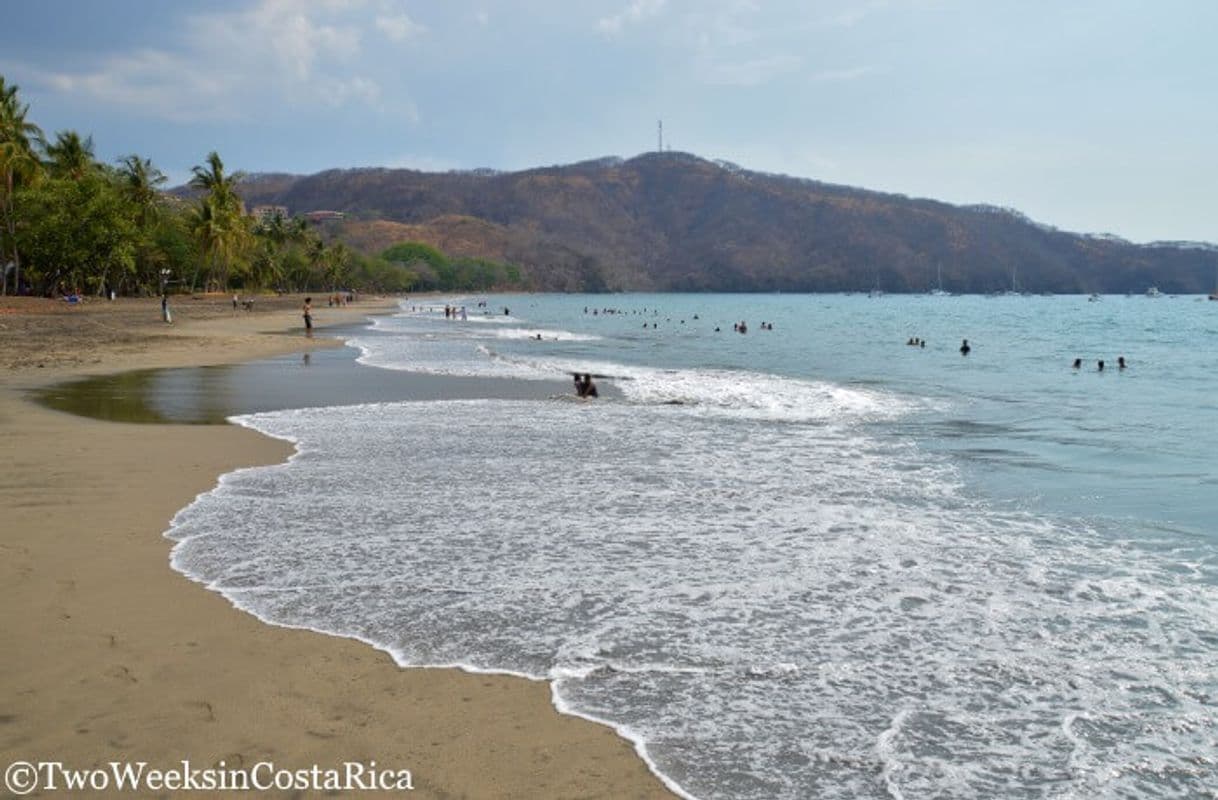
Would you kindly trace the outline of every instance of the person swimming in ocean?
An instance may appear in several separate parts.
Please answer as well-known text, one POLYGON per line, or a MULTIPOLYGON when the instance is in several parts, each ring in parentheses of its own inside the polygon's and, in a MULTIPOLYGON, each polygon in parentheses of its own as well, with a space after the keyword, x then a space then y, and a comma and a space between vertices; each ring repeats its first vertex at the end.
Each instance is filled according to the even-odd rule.
POLYGON ((961 346, 959 350, 962 355, 967 356, 971 352, 971 348, 967 339, 964 339, 961 346))
POLYGON ((1102 359, 1097 362, 1097 371, 1101 372, 1104 371, 1105 363, 1102 359))
POLYGON ((1118 368, 1123 371, 1127 366, 1125 358, 1121 355, 1118 359, 1118 368))
POLYGON ((577 396, 581 398, 594 398, 599 396, 591 374, 586 374, 574 373, 574 385, 577 396))
POLYGON ((1072 364, 1072 369, 1080 369, 1082 364, 1081 358, 1075 358, 1072 364))

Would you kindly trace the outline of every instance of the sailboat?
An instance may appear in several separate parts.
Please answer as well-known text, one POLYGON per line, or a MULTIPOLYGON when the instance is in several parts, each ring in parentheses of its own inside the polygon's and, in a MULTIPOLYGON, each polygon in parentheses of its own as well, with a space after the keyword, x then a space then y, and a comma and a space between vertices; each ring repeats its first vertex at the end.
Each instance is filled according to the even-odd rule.
POLYGON ((939 264, 937 270, 937 288, 930 290, 928 294, 931 296, 949 296, 949 293, 944 290, 942 284, 942 271, 941 264, 939 264))
POLYGON ((1017 275, 1017 267, 1013 267, 1011 273, 1011 288, 1000 293, 1001 296, 1020 296, 1020 292, 1018 288, 1017 275))

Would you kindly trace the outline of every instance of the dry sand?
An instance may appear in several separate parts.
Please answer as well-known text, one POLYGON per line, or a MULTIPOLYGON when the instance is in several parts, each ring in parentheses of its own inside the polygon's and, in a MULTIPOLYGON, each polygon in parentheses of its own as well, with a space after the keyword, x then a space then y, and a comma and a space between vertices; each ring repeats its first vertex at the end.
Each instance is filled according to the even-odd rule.
MULTIPOLYGON (((289 770, 356 761, 411 771, 417 798, 615 798, 672 797, 627 743, 609 728, 554 712, 547 683, 445 670, 399 669, 386 655, 358 642, 266 625, 169 568, 165 530, 172 515, 232 468, 282 461, 289 446, 236 426, 134 425, 89 420, 44 409, 23 399, 25 390, 77 375, 152 366, 223 363, 329 344, 325 338, 303 339, 297 297, 263 302, 254 313, 232 313, 229 299, 175 300, 176 325, 160 324, 158 300, 94 301, 70 310, 49 301, 0 301, 0 520, 0 769, 17 760, 51 760, 82 768, 128 759, 170 769, 186 758, 197 768, 224 762, 229 768, 269 761, 289 770)), ((327 309, 323 298, 314 315, 319 325, 352 320, 391 304, 368 300, 343 310, 327 309)))

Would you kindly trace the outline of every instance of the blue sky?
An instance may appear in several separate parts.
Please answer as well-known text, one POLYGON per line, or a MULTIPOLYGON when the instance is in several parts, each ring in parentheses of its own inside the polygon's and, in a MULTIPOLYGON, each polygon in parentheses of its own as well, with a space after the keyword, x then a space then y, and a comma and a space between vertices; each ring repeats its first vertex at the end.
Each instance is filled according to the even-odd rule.
POLYGON ((132 151, 148 157, 178 182, 214 148, 232 169, 309 173, 332 167, 397 166, 429 170, 487 167, 509 170, 654 150, 660 117, 670 147, 763 170, 961 203, 1003 204, 1066 230, 1115 233, 1137 241, 1180 239, 1218 241, 1218 47, 1218 3, 1207 1, 880 0, 607 0, 599 1, 231 0, 188 4, 145 0, 7 2, 0 31, 0 74, 19 85, 33 120, 49 133, 70 128, 93 134, 98 155, 109 161, 132 151))

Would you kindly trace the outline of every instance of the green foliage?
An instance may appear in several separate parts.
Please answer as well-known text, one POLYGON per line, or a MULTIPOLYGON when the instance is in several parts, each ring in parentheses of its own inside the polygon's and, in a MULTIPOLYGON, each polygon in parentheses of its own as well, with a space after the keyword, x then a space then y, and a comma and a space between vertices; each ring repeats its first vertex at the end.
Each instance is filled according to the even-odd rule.
POLYGON ((445 269, 448 265, 448 258, 436 248, 421 242, 408 241, 393 245, 382 252, 381 258, 389 262, 395 262, 407 265, 422 263, 428 265, 434 270, 445 269))
POLYGON ((520 286, 521 274, 518 267, 485 259, 462 257, 451 259, 436 248, 424 243, 411 241, 395 244, 382 252, 381 260, 406 267, 415 274, 416 288, 420 290, 449 291, 465 291, 486 290, 508 286, 520 286))
MULTIPOLYGON (((37 148, 42 144, 43 136, 40 128, 27 120, 28 106, 18 101, 18 86, 6 84, 4 77, 0 75, 0 266, 11 260, 15 266, 14 283, 20 285, 21 258, 16 238, 18 219, 15 205, 17 190, 24 186, 35 184, 41 176, 42 166, 37 154, 37 148)), ((0 293, 7 294, 9 283, 8 269, 2 269, 3 277, 0 281, 0 293)))
MULTIPOLYGON (((160 194, 166 177, 148 160, 134 154, 121 158, 115 167, 96 162, 91 138, 70 130, 60 131, 49 144, 38 127, 27 120, 28 106, 19 102, 17 89, 0 76, 0 264, 10 260, 19 266, 13 276, 22 290, 49 294, 57 289, 157 293, 164 288, 311 291, 350 289, 396 292, 423 288, 473 290, 521 285, 520 268, 483 259, 453 258, 422 242, 405 242, 389 248, 379 257, 362 256, 327 234, 327 242, 301 219, 287 219, 279 214, 259 221, 245 215, 238 189, 244 174, 228 172, 219 154, 213 151, 193 169, 190 185, 202 195, 189 205, 160 194)), ((7 293, 11 284, 6 270, 0 292, 7 293)))
POLYGON ((351 265, 351 283, 362 287, 366 290, 389 293, 401 293, 415 290, 419 278, 416 272, 400 263, 390 262, 380 257, 370 257, 356 254, 351 265))
POLYGON ((92 136, 82 139, 76 131, 69 130, 57 133, 56 141, 45 147, 51 174, 56 177, 81 180, 89 173, 97 169, 97 165, 94 159, 92 136))
POLYGON ((70 177, 52 178, 18 192, 17 207, 25 222, 17 231, 17 245, 26 257, 27 279, 46 287, 99 291, 129 282, 136 274, 136 254, 141 240, 135 220, 137 209, 123 197, 113 183, 99 173, 87 173, 78 179, 70 177))
POLYGON ((198 261, 197 251, 183 214, 165 213, 150 230, 148 249, 141 260, 136 289, 141 294, 153 294, 160 290, 161 270, 166 270, 167 283, 171 286, 181 285, 191 273, 198 261))
MULTIPOLYGON (((200 201, 191 223, 201 252, 200 267, 205 269, 205 286, 219 290, 228 288, 235 266, 238 283, 243 284, 249 262, 241 257, 248 254, 241 251, 249 244, 250 228, 242 214, 241 202, 235 187, 243 177, 242 173, 227 175, 219 154, 213 151, 207 155, 207 166, 193 166, 190 186, 208 192, 200 201)), ((191 282, 191 290, 195 287, 199 272, 197 268, 191 282)))

